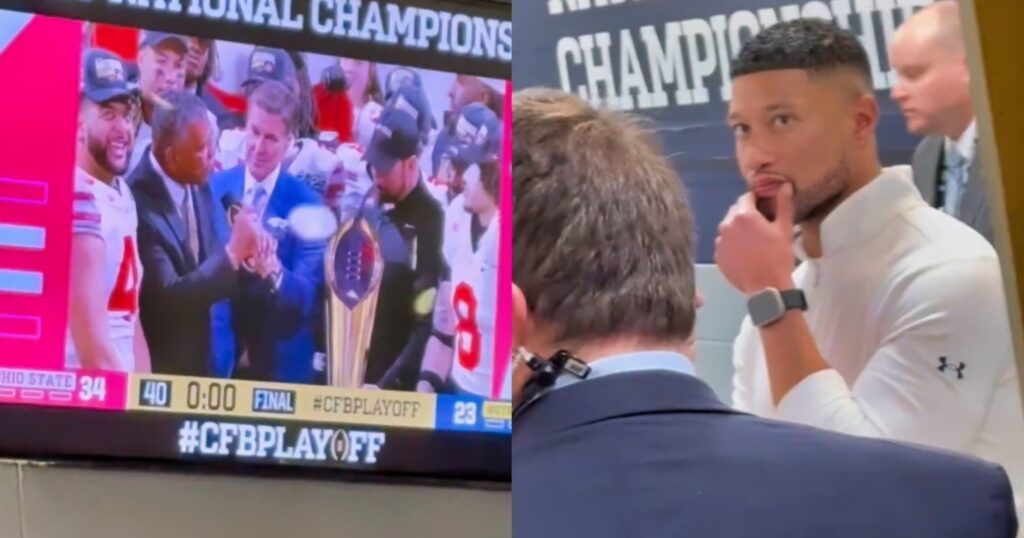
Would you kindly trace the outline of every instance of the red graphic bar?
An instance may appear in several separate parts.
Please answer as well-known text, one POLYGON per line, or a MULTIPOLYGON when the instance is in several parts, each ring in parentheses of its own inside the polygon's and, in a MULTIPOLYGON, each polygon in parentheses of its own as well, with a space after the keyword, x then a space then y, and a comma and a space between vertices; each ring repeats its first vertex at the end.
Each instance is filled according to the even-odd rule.
POLYGON ((512 257, 511 246, 512 242, 511 161, 512 137, 511 127, 512 119, 512 82, 505 82, 503 140, 501 155, 500 212, 500 228, 499 265, 497 287, 497 306, 494 349, 494 367, 491 390, 492 399, 499 398, 511 359, 512 336, 511 329, 511 290, 510 286, 512 257))
MULTIPOLYGON (((3 113, 3 125, 0 129, 0 214, 5 224, 39 228, 46 238, 42 249, 0 248, 0 264, 3 268, 40 274, 44 283, 39 293, 0 293, 0 367, 58 369, 64 366, 64 342, 66 333, 73 180, 75 167, 76 131, 79 100, 78 89, 83 29, 81 21, 35 15, 0 50, 0 73, 31 73, 32 84, 0 84, 0 103, 36 103, 40 106, 8 106, 3 113)), ((2 402, 22 400, 20 391, 13 396, 0 396, 2 402)), ((41 400, 31 400, 35 403, 51 402, 48 395, 41 400)))
POLYGON ((40 317, 36 316, 28 316, 8 314, 0 314, 0 338, 19 339, 27 339, 34 340, 40 338, 42 330, 42 321, 40 317))
POLYGON ((46 182, 24 180, 0 177, 0 201, 38 205, 45 205, 48 201, 48 186, 46 182))

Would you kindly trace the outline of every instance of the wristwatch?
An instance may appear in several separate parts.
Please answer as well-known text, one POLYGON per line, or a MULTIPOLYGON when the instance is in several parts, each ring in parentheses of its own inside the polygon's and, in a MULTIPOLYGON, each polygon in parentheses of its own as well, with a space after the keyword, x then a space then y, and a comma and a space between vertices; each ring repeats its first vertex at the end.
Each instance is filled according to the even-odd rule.
POLYGON ((797 310, 806 311, 808 307, 804 292, 799 289, 780 291, 774 288, 767 288, 752 295, 748 300, 748 310, 753 324, 757 327, 765 327, 781 319, 788 310, 797 310))

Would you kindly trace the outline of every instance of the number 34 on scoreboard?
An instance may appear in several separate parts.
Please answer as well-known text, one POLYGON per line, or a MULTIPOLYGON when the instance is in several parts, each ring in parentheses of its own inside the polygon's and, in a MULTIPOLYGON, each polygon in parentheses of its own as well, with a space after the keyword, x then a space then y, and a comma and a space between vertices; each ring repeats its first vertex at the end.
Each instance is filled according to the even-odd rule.
POLYGON ((79 371, 74 374, 77 379, 73 405, 77 407, 122 411, 127 409, 128 375, 122 372, 79 371))
POLYGON ((106 377, 95 377, 82 374, 79 378, 78 399, 83 402, 89 402, 94 400, 98 402, 102 402, 106 400, 107 388, 106 377))

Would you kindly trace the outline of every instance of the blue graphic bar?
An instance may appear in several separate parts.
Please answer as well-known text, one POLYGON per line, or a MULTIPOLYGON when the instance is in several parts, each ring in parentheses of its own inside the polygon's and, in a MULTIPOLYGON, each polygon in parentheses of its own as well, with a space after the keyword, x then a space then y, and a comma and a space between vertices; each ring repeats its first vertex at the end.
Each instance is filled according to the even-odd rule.
POLYGON ((41 272, 0 269, 0 292, 29 294, 38 295, 42 293, 43 287, 43 275, 41 272))
POLYGON ((39 250, 45 249, 45 229, 40 227, 0 223, 0 248, 5 247, 39 250))
POLYGON ((436 408, 435 429, 441 431, 455 431, 502 434, 511 434, 511 424, 510 413, 503 412, 511 405, 507 402, 494 402, 472 396, 438 395, 436 408))

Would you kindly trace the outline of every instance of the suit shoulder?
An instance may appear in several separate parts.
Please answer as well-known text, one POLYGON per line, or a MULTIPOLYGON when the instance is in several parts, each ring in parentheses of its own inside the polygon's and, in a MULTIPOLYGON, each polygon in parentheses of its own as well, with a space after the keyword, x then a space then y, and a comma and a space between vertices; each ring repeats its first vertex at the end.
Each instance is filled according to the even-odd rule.
POLYGON ((936 136, 926 136, 917 145, 914 152, 913 160, 913 164, 917 166, 928 160, 938 160, 941 156, 941 149, 943 145, 943 138, 936 136))
POLYGON ((762 438, 755 446, 781 446, 800 447, 799 451, 788 450, 791 457, 805 461, 810 457, 831 463, 829 467, 853 473, 878 474, 880 481, 908 481, 931 485, 939 491, 954 497, 968 497, 981 491, 990 492, 1009 491, 1010 485, 1005 473, 1000 466, 969 456, 934 448, 888 440, 847 435, 796 424, 778 422, 741 414, 756 437, 762 438))
POLYGON ((208 182, 211 194, 215 200, 219 200, 219 197, 226 192, 232 190, 232 186, 236 184, 240 185, 244 178, 244 166, 240 165, 216 173, 210 176, 208 182))
MULTIPOLYGON (((688 411, 648 413, 614 417, 538 437, 523 437, 524 430, 513 428, 513 502, 521 500, 541 512, 551 504, 530 504, 530 498, 582 498, 586 504, 607 499, 621 491, 631 491, 633 499, 649 499, 639 503, 620 497, 601 514, 623 514, 629 525, 642 524, 643 518, 634 516, 650 513, 650 499, 665 499, 664 506, 692 507, 696 498, 686 492, 697 489, 705 506, 729 505, 739 512, 760 513, 765 524, 778 523, 773 516, 809 510, 839 524, 850 524, 898 509, 900 518, 868 527, 890 531, 872 535, 901 536, 1008 536, 1014 520, 1013 494, 1006 473, 997 466, 965 456, 883 440, 856 437, 791 423, 775 421, 740 413, 697 413, 688 411), (586 469, 589 488, 580 493, 579 469, 586 469)), ((700 520, 704 515, 700 510, 685 515, 688 521, 700 520)), ((766 536, 809 535, 768 532, 766 536)), ((716 520, 708 524, 719 529, 723 522, 716 520)), ((678 522, 666 517, 666 528, 678 522)), ((781 529, 793 527, 784 519, 781 529)))
POLYGON ((129 187, 129 190, 136 204, 138 213, 143 213, 152 210, 153 206, 158 203, 157 196, 154 191, 151 183, 155 180, 159 181, 159 176, 151 175, 144 172, 141 166, 135 169, 125 180, 129 187))
POLYGON ((284 186, 292 196, 304 203, 315 203, 319 201, 319 196, 309 185, 292 174, 282 171, 277 181, 278 186, 284 186))
POLYGON ((236 178, 242 177, 244 169, 244 165, 240 165, 218 172, 210 176, 209 181, 211 188, 223 183, 223 182, 232 180, 236 178))

